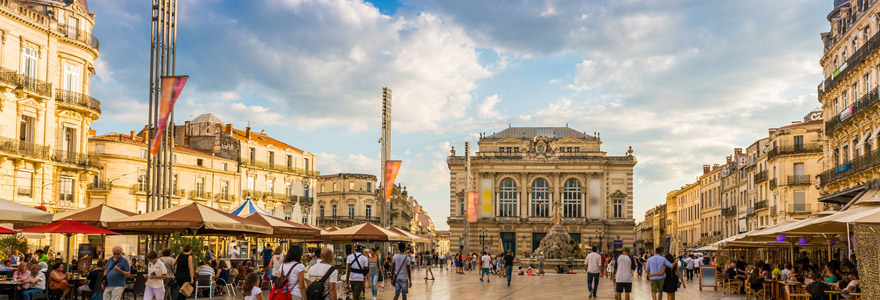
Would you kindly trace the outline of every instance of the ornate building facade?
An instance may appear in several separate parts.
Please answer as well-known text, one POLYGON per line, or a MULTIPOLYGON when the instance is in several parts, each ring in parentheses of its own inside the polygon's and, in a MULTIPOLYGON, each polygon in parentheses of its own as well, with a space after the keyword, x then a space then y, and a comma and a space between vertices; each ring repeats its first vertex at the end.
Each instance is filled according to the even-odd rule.
POLYGON ((479 149, 470 159, 470 169, 466 170, 466 157, 455 153, 454 147, 447 161, 450 172, 450 247, 452 251, 479 252, 483 246, 494 254, 504 250, 512 250, 519 256, 530 255, 553 225, 551 215, 561 210, 562 224, 575 241, 583 246, 594 245, 604 250, 632 245, 634 222, 632 211, 633 199, 633 168, 637 162, 631 150, 620 156, 610 156, 600 149, 601 143, 598 134, 590 135, 567 127, 510 128, 490 135, 482 134, 478 143, 479 149), (468 242, 465 244, 465 198, 468 192, 491 191, 491 195, 484 195, 491 199, 490 212, 480 215, 477 222, 469 223, 468 242), (466 190, 467 177, 471 178, 470 191, 466 190), (558 210, 550 209, 559 206, 563 208, 558 210))
POLYGON ((317 226, 343 228, 366 222, 380 225, 382 215, 379 191, 376 186, 377 179, 375 175, 348 173, 338 173, 340 174, 325 175, 318 177, 318 189, 316 197, 317 215, 317 226))
MULTIPOLYGON (((0 197, 28 206, 44 208, 52 213, 86 207, 85 190, 90 177, 99 171, 87 153, 86 143, 91 124, 97 120, 101 113, 100 102, 90 96, 90 75, 94 74, 94 64, 99 55, 99 42, 91 33, 96 17, 89 10, 84 0, 64 1, 21 1, 11 0, 0 2, 0 197)), ((33 242, 61 250, 64 239, 61 235, 51 235, 51 239, 42 239, 33 242)))
POLYGON ((703 165, 703 175, 699 178, 701 187, 700 204, 701 208, 700 213, 700 237, 699 244, 705 244, 717 241, 722 239, 722 227, 723 219, 721 213, 721 168, 719 164, 713 165, 703 165))

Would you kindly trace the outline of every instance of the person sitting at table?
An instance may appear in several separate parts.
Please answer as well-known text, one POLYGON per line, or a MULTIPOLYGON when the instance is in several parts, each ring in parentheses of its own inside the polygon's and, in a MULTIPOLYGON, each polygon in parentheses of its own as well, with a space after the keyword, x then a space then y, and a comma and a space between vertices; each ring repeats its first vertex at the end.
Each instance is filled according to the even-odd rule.
POLYGON ((816 273, 813 277, 813 282, 810 283, 805 289, 808 294, 810 294, 810 300, 824 300, 826 297, 826 291, 827 291, 833 288, 826 283, 822 281, 822 277, 820 273, 816 273))
POLYGON ((758 267, 752 269, 747 278, 747 280, 750 284, 750 288, 755 291, 762 290, 764 281, 763 271, 758 267))
POLYGON ((211 276, 212 280, 215 276, 215 272, 216 273, 213 267, 211 267, 209 259, 203 258, 201 264, 198 269, 198 273, 197 271, 198 276, 211 276))
POLYGON ((861 291, 859 285, 860 282, 858 274, 855 272, 853 272, 848 275, 850 280, 848 284, 845 288, 841 290, 841 296, 846 299, 853 299, 856 297, 849 293, 859 292, 861 291))
MULTIPOLYGON (((91 292, 95 290, 97 284, 101 284, 97 280, 100 275, 101 277, 104 273, 104 267, 106 263, 104 260, 99 259, 96 264, 91 271, 87 274, 86 279, 86 284, 85 284, 78 288, 81 295, 83 291, 84 292, 91 292)), ((103 296, 103 293, 93 293, 90 300, 102 300, 103 296)))
POLYGON ((794 266, 793 268, 792 266, 792 271, 790 276, 788 282, 804 282, 805 278, 803 276, 799 267, 798 266, 794 266))
POLYGON ((831 284, 837 283, 841 278, 840 277, 837 270, 829 267, 827 264, 825 267, 825 272, 827 275, 825 282, 831 284))
POLYGON ((790 263, 786 263, 780 273, 779 281, 780 280, 784 282, 787 282, 792 274, 791 265, 790 263))
POLYGON ((230 270, 227 265, 224 261, 220 261, 218 265, 218 269, 215 276, 216 285, 219 291, 219 292, 214 295, 220 296, 224 296, 224 289, 225 285, 229 283, 230 274, 230 270))
POLYGON ((44 274, 40 270, 40 266, 36 264, 30 266, 29 270, 29 274, 27 278, 21 280, 21 282, 29 284, 28 288, 22 288, 21 292, 21 296, 23 300, 31 300, 30 298, 32 294, 41 293, 45 290, 46 286, 46 278, 44 274))
MULTIPOLYGON (((26 263, 20 263, 17 268, 15 272, 13 273, 12 280, 15 281, 23 281, 29 277, 30 276, 30 272, 28 269, 28 264, 26 263)), ((29 285, 30 284, 24 284, 19 287, 19 288, 23 290, 28 289, 29 285)))
POLYGON ((1 266, 0 264, 0 272, 10 272, 15 270, 12 266, 12 264, 10 260, 5 260, 1 266))
POLYGON ((64 267, 63 263, 57 263, 53 265, 53 269, 50 273, 49 283, 49 287, 50 291, 57 291, 62 293, 61 299, 66 299, 70 291, 70 286, 65 279, 67 274, 64 271, 64 267))
POLYGON ((737 280, 738 278, 737 279, 736 265, 733 263, 731 263, 729 268, 728 268, 726 272, 727 278, 729 280, 737 280))

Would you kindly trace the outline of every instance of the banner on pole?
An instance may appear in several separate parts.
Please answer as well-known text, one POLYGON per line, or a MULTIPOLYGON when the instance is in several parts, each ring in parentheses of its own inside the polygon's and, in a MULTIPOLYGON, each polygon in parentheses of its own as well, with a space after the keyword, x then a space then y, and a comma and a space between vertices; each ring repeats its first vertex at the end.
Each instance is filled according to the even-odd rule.
POLYGON ((478 218, 478 193, 474 192, 467 192, 467 216, 468 222, 477 222, 478 218))
POLYGON ((161 79, 161 86, 159 114, 159 118, 151 146, 150 151, 150 155, 156 155, 158 152, 162 134, 169 120, 170 114, 184 86, 188 79, 188 76, 163 76, 161 79))
POLYGON ((480 217, 491 218, 493 213, 493 182, 492 178, 485 177, 481 179, 480 188, 480 207, 479 211, 480 213, 480 217))
POLYGON ((384 181, 385 189, 384 187, 385 199, 386 203, 390 202, 391 193, 397 176, 402 163, 402 161, 396 160, 388 160, 385 164, 385 176, 384 181))

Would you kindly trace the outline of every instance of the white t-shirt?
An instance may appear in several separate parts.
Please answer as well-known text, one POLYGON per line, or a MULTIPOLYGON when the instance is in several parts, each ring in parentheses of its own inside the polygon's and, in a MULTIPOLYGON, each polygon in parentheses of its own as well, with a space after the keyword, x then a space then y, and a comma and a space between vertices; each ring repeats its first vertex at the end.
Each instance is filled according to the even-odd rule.
POLYGON ((491 266, 491 257, 487 255, 483 255, 481 259, 482 263, 482 268, 490 268, 491 266))
MULTIPOLYGON (((318 263, 311 267, 308 273, 308 280, 311 282, 316 282, 320 280, 327 272, 332 266, 328 264, 318 263)), ((330 283, 337 283, 338 271, 334 269, 334 270, 327 280, 325 282, 325 291, 326 299, 330 299, 329 286, 330 283)))
POLYGON ((396 279, 401 280, 408 280, 407 270, 405 269, 410 265, 411 259, 407 256, 403 254, 395 254, 392 260, 394 266, 392 271, 392 275, 398 274, 396 279))
MULTIPOLYGON (((168 275, 167 269, 164 263, 157 260, 157 263, 148 262, 148 267, 147 274, 154 276, 168 275)), ((164 283, 163 279, 148 279, 145 284, 148 287, 156 289, 160 289, 164 288, 164 283)))
POLYGON ((598 273, 600 272, 601 262, 602 260, 601 255, 595 252, 591 252, 591 253, 587 255, 586 259, 584 264, 587 265, 587 272, 590 273, 598 273))
MULTIPOLYGON (((850 290, 850 292, 855 292, 855 288, 859 286, 859 280, 853 280, 849 282, 846 288, 850 290), (852 287, 852 289, 849 288, 852 287)), ((853 299, 856 297, 847 293, 842 293, 843 298, 848 299, 853 299)))
POLYGON ((253 286, 251 290, 250 295, 248 295, 244 296, 244 299, 247 300, 256 300, 258 295, 262 293, 262 290, 257 286, 253 286))
POLYGON ((305 271, 305 267, 303 264, 296 262, 287 262, 282 265, 279 276, 283 276, 289 272, 288 279, 288 286, 292 296, 302 297, 302 291, 300 290, 299 279, 299 273, 305 271))
POLYGON ((228 253, 230 258, 238 258, 238 250, 234 248, 229 248, 228 253))
POLYGON ((280 276, 280 269, 283 263, 283 255, 278 254, 280 255, 273 255, 272 258, 273 267, 272 274, 274 276, 280 276))
POLYGON ((439 257, 440 260, 444 260, 446 259, 446 255, 444 254, 440 254, 439 257))
MULTIPOLYGON (((356 269, 365 270, 369 270, 369 263, 367 257, 361 253, 357 252, 358 253, 353 253, 348 256, 346 261, 347 265, 349 265, 352 270, 356 269), (355 262, 355 258, 357 255, 357 262, 355 262)), ((364 281, 365 275, 354 272, 351 272, 350 281, 364 281)))
POLYGON ((615 261, 616 274, 615 275, 615 282, 620 283, 632 283, 632 265, 633 263, 629 255, 619 255, 615 261))

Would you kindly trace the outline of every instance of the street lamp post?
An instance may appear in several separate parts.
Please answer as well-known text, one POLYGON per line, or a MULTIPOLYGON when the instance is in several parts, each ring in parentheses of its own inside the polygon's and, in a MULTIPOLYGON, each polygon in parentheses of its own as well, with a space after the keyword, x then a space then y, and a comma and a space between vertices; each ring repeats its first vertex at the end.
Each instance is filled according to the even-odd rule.
POLYGON ((479 236, 482 250, 485 250, 486 240, 489 236, 488 235, 488 230, 484 228, 481 228, 479 231, 479 236))
POLYGON ((605 236, 604 232, 600 231, 598 232, 597 232, 596 236, 599 241, 599 250, 600 252, 604 251, 604 246, 602 242, 605 236))

